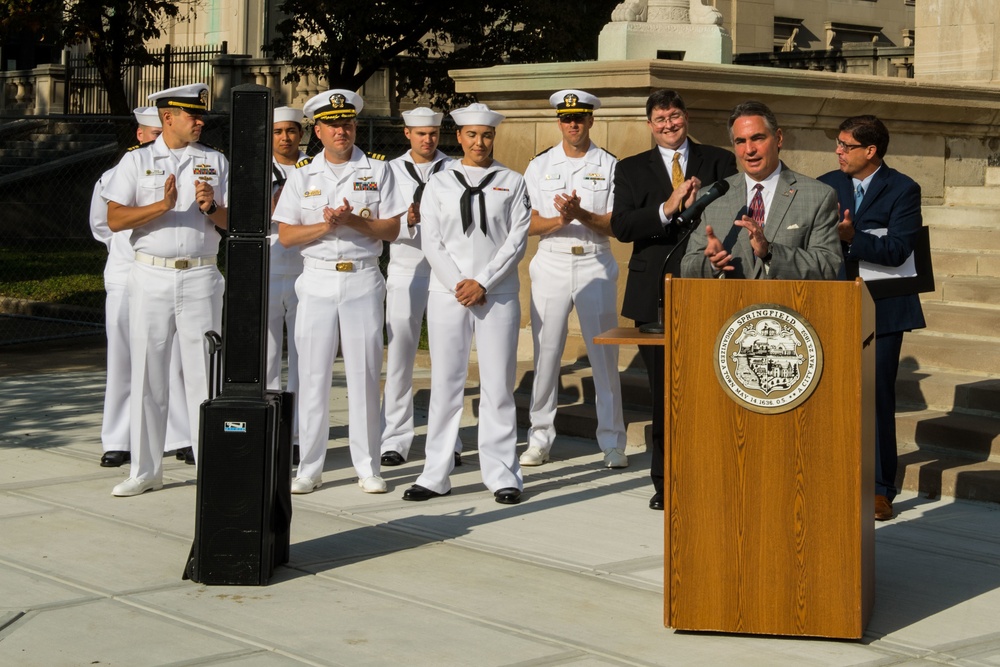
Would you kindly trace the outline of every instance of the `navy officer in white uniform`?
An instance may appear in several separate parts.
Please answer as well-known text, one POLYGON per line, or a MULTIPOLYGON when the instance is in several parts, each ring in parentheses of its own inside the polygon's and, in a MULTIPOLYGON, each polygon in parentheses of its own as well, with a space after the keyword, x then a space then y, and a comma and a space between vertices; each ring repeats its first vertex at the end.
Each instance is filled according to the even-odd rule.
POLYGON ((618 159, 589 139, 595 110, 601 107, 599 99, 583 90, 561 90, 550 96, 550 104, 555 108, 562 141, 531 159, 524 176, 532 205, 532 220, 528 235, 540 235, 538 250, 530 264, 531 298, 530 310, 535 368, 532 391, 527 448, 518 461, 524 466, 538 466, 548 461, 556 434, 555 423, 562 353, 567 336, 569 314, 575 306, 592 371, 598 421, 596 436, 606 468, 622 468, 628 465, 622 405, 617 346, 594 344, 593 338, 617 325, 617 289, 618 267, 612 253, 610 220, 614 197, 614 174, 618 159))
POLYGON ((217 228, 227 228, 228 162, 221 153, 199 142, 207 108, 208 88, 202 83, 162 90, 147 97, 157 108, 164 132, 153 142, 126 154, 101 194, 108 202, 108 225, 113 232, 131 229, 130 241, 136 256, 128 279, 131 365, 131 476, 112 490, 114 496, 131 496, 162 487, 162 458, 166 430, 170 359, 174 338, 178 337, 192 442, 198 443, 201 403, 208 398, 208 354, 203 333, 220 328, 224 281, 216 266, 220 237, 217 228))
MULTIPOLYGON (((113 172, 113 168, 106 171, 95 185, 91 201, 90 220, 93 237, 106 245, 109 252, 104 271, 107 350, 106 388, 101 433, 103 452, 100 461, 101 467, 118 467, 130 461, 130 398, 131 376, 127 282, 134 259, 129 230, 115 233, 108 228, 107 215, 107 202, 102 195, 104 184, 109 181, 113 172)), ((169 399, 165 451, 178 450, 178 458, 184 458, 187 451, 193 451, 182 377, 178 342, 176 338, 171 357, 169 399)), ((163 130, 156 107, 143 106, 132 110, 137 123, 136 136, 138 143, 128 150, 133 150, 156 139, 163 130)))
MULTIPOLYGON (((282 391, 281 373, 284 344, 287 340, 287 380, 284 391, 298 393, 298 358, 294 340, 295 322, 298 299, 295 294, 295 282, 302 271, 302 256, 299 247, 286 248, 279 242, 278 223, 271 221, 269 238, 269 289, 268 294, 266 384, 269 391, 282 391)), ((300 149, 303 133, 304 115, 301 109, 285 106, 273 109, 272 144, 272 213, 284 185, 297 164, 307 156, 300 149)), ((293 442, 297 443, 297 427, 293 427, 293 442)))
MULTIPOLYGON (((382 435, 381 462, 382 466, 396 466, 406 462, 414 436, 413 370, 427 301, 431 269, 421 248, 420 204, 425 185, 430 177, 442 169, 451 159, 438 149, 443 114, 422 106, 402 113, 405 134, 411 149, 389 162, 396 186, 409 204, 399 236, 391 245, 386 286, 386 324, 387 338, 386 371, 381 414, 382 435)), ((457 440, 456 456, 460 456, 461 441, 457 440)))
POLYGON ((476 103, 450 113, 458 126, 457 137, 464 156, 430 178, 421 203, 422 247, 432 269, 427 315, 432 377, 424 469, 412 487, 403 493, 404 500, 421 501, 451 493, 450 474, 454 466, 453 449, 461 420, 470 353, 474 336, 478 352, 481 395, 478 432, 478 447, 482 479, 499 504, 519 503, 523 482, 516 451, 516 417, 513 397, 518 333, 520 320, 518 264, 524 255, 531 213, 523 177, 491 158, 496 128, 505 117, 482 104, 476 103))
POLYGON ((314 131, 324 148, 317 156, 301 161, 285 184, 272 216, 279 224, 279 240, 285 247, 300 247, 305 268, 296 282, 297 306, 295 338, 299 359, 299 390, 297 403, 300 461, 291 489, 294 494, 310 493, 321 486, 329 434, 329 399, 334 358, 339 345, 343 354, 348 393, 350 452, 360 488, 367 493, 383 493, 388 489, 380 474, 379 398, 382 361, 385 283, 378 264, 383 241, 393 241, 399 234, 400 216, 408 206, 395 188, 391 170, 385 162, 371 158, 355 146, 356 117, 363 107, 363 99, 354 92, 339 89, 326 91, 309 99, 303 110, 314 122, 314 131))

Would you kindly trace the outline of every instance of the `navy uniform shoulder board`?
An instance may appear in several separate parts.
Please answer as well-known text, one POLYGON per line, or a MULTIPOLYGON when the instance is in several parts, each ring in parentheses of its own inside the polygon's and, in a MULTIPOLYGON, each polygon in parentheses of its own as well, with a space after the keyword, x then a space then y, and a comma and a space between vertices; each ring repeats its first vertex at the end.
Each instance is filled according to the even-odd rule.
POLYGON ((386 160, 386 155, 382 153, 378 153, 372 151, 367 153, 369 157, 377 160, 384 161, 386 160))
POLYGON ((126 152, 130 152, 134 150, 148 146, 152 144, 156 140, 152 140, 152 141, 141 143, 136 144, 131 146, 126 149, 126 152))
POLYGON ((533 156, 529 162, 551 150, 554 147, 552 146, 549 147, 541 151, 534 156, 533 156))
POLYGON ((224 151, 223 151, 219 148, 209 144, 202 142, 196 142, 203 146, 210 149, 220 153, 224 154, 224 151))
POLYGON ((295 164, 295 168, 300 168, 305 166, 309 164, 314 160, 314 156, 310 156, 301 160, 295 164))

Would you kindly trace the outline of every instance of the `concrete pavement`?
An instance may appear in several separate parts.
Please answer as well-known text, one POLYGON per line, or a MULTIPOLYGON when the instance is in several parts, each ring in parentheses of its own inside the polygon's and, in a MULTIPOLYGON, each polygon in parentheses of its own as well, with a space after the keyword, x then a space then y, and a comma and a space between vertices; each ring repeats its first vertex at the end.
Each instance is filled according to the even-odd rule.
POLYGON ((630 450, 630 468, 605 470, 594 442, 562 437, 545 467, 525 470, 525 498, 520 506, 498 506, 480 482, 473 420, 467 415, 465 465, 455 471, 453 495, 421 503, 402 502, 401 495, 421 471, 424 427, 408 463, 383 471, 391 491, 385 495, 363 495, 352 477, 346 442, 347 404, 342 369, 337 367, 331 404, 334 422, 323 487, 309 496, 294 496, 291 559, 265 587, 208 587, 180 579, 194 530, 195 469, 170 459, 165 466, 165 489, 133 498, 113 498, 109 492, 128 470, 98 467, 103 371, 78 353, 71 366, 61 367, 40 356, 36 363, 0 362, 0 512, 0 665, 531 665, 1000 665, 1000 507, 904 494, 897 499, 898 519, 876 527, 876 606, 865 637, 859 642, 675 632, 662 626, 663 513, 648 510, 648 454, 630 450))

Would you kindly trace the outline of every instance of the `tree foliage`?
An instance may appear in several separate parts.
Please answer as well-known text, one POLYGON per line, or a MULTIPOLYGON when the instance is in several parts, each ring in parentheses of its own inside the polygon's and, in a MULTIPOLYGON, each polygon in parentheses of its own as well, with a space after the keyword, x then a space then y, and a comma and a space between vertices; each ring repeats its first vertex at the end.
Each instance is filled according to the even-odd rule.
POLYGON ((426 95, 432 105, 446 106, 463 101, 456 97, 453 83, 447 75, 448 69, 482 67, 503 64, 582 60, 595 58, 599 31, 607 23, 618 0, 578 0, 570 6, 548 0, 497 0, 484 5, 464 0, 379 0, 361 3, 347 0, 286 0, 278 7, 287 18, 277 25, 278 36, 268 47, 274 57, 291 62, 293 81, 308 73, 325 77, 331 87, 358 90, 377 71, 386 67, 395 73, 397 99, 417 93, 426 95))
POLYGON ((131 106, 124 90, 124 74, 129 66, 155 63, 158 59, 146 49, 146 42, 158 37, 170 21, 184 20, 193 15, 197 0, 5 0, 0 6, 0 35, 12 35, 17 30, 26 30, 37 34, 42 41, 55 41, 60 47, 89 43, 90 51, 88 57, 95 66, 106 90, 112 113, 118 115, 131 114, 131 106))

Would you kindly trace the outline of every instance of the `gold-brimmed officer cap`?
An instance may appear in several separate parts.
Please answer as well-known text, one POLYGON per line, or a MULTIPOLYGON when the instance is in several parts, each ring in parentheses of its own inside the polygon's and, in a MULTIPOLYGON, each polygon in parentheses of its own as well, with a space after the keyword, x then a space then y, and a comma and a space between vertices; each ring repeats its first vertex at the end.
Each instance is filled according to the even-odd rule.
POLYGON ((355 118, 363 109, 364 103, 361 97, 355 93, 344 89, 336 89, 323 92, 311 98, 304 106, 304 113, 310 118, 317 121, 324 120, 339 120, 355 118))
POLYGON ((549 99, 550 104, 556 109, 558 116, 578 114, 592 114, 594 110, 600 108, 601 104, 600 99, 593 95, 584 91, 573 89, 565 89, 552 94, 549 99))
POLYGON ((208 88, 206 84, 196 83, 167 89, 149 95, 146 99, 158 108, 178 108, 194 113, 207 111, 208 105, 208 88))

